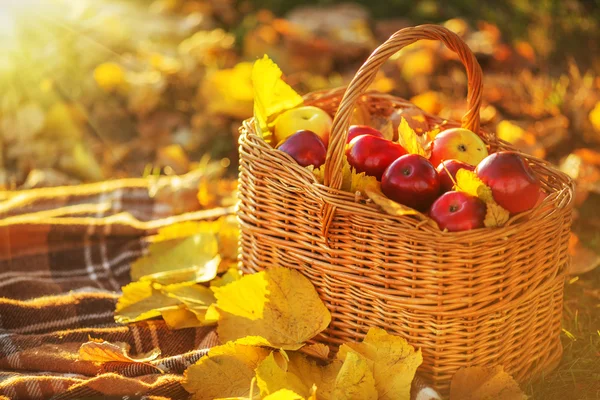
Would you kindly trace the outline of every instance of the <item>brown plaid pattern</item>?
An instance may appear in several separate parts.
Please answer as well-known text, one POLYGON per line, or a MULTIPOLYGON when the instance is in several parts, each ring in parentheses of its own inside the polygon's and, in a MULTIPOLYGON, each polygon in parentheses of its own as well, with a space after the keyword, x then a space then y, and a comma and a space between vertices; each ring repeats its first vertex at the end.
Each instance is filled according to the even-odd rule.
POLYGON ((126 326, 115 324, 113 312, 120 288, 129 282, 130 263, 145 253, 146 239, 161 227, 181 221, 216 218, 234 210, 230 209, 201 210, 196 197, 199 181, 205 172, 196 171, 181 177, 164 177, 156 179, 129 179, 65 188, 40 189, 2 194, 0 205, 0 398, 17 399, 52 399, 113 398, 134 399, 187 398, 188 394, 181 385, 182 372, 217 342, 213 328, 169 330, 162 320, 146 321, 126 326), (87 342, 89 337, 129 343, 133 355, 160 348, 161 358, 149 363, 138 364, 116 362, 101 364, 78 360, 77 354, 81 344, 87 342))
MULTIPOLYGON (((145 321, 125 326, 114 323, 114 310, 120 288, 130 282, 130 264, 146 252, 147 238, 160 228, 178 222, 216 218, 234 212, 233 208, 201 210, 197 198, 199 180, 211 172, 196 171, 181 177, 164 177, 156 179, 127 179, 73 187, 41 189, 19 192, 0 192, 0 400, 41 399, 63 400, 80 399, 185 399, 190 397, 181 384, 183 371, 219 342, 212 327, 171 331, 162 320, 145 321), (78 360, 78 350, 90 337, 129 344, 133 355, 144 353, 156 348, 161 350, 161 357, 149 363, 112 362, 101 364, 78 360)), ((431 400, 431 389, 417 378, 413 384, 412 399, 431 400)))

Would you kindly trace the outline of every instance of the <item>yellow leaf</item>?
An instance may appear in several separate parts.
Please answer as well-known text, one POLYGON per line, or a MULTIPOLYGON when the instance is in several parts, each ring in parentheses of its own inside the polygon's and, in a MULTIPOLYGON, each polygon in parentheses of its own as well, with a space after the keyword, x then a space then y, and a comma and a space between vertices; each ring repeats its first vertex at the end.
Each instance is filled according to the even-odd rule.
POLYGON ((408 153, 413 154, 417 154, 427 158, 428 156, 427 152, 424 149, 420 139, 415 132, 409 125, 406 119, 402 117, 401 122, 398 128, 399 139, 398 142, 401 145, 406 149, 408 153))
POLYGON ((410 108, 399 109, 394 112, 391 117, 397 120, 404 118, 417 135, 422 135, 430 130, 429 124, 425 115, 421 109, 414 107, 408 107, 410 108))
POLYGON ((434 128, 428 131, 427 131, 425 135, 426 135, 429 142, 432 142, 435 138, 440 132, 440 128, 434 128))
POLYGON ((220 288, 212 288, 216 295, 219 312, 218 333, 221 341, 240 339, 246 336, 260 336, 266 339, 272 347, 294 350, 300 348, 307 341, 325 329, 331 321, 331 315, 320 299, 312 283, 297 271, 281 267, 275 267, 243 278, 220 288))
POLYGON ((218 223, 217 230, 217 236, 219 252, 222 258, 233 260, 237 260, 238 252, 238 245, 240 234, 239 224, 235 215, 230 215, 228 216, 222 217, 216 222, 218 223))
POLYGON ((327 360, 329 356, 330 349, 327 345, 320 343, 314 343, 309 345, 303 346, 299 351, 309 356, 323 360, 327 360))
POLYGON ((94 69, 93 75, 95 80, 99 87, 106 91, 113 91, 125 82, 125 74, 123 70, 120 65, 111 62, 107 62, 99 65, 94 69))
POLYGON ((353 170, 351 177, 351 188, 350 192, 353 193, 359 192, 362 193, 366 193, 366 187, 370 185, 377 185, 378 183, 377 179, 372 176, 367 176, 365 172, 358 174, 353 170))
POLYGON ((484 222, 485 227, 496 227, 503 226, 508 220, 510 216, 509 212, 494 201, 490 201, 486 203, 487 208, 484 222))
POLYGON ((589 119, 593 126, 596 131, 600 131, 600 102, 599 100, 589 114, 589 119))
POLYGON ((221 276, 214 279, 210 282, 210 287, 221 287, 238 280, 242 278, 242 272, 236 267, 227 270, 227 272, 221 276))
POLYGON ((198 272, 198 279, 206 281, 213 279, 215 277, 218 264, 208 263, 218 255, 218 242, 214 234, 210 232, 202 232, 184 238, 153 243, 149 247, 149 252, 148 256, 142 257, 133 263, 131 269, 131 276, 132 280, 137 280, 147 275, 190 268, 196 268, 198 272))
POLYGON ((307 386, 306 382, 302 382, 299 377, 292 373, 288 373, 287 370, 282 368, 276 361, 272 352, 271 354, 262 361, 258 366, 256 370, 256 377, 261 396, 267 396, 283 389, 290 390, 303 396, 307 396, 309 394, 309 390, 311 383, 307 386))
POLYGON ((333 392, 335 387, 336 379, 343 363, 339 360, 334 360, 330 363, 325 365, 321 365, 314 361, 297 352, 293 352, 289 354, 288 373, 294 375, 300 379, 305 385, 313 390, 314 387, 318 388, 319 393, 318 400, 337 400, 333 396, 333 392))
POLYGON ((411 98, 410 102, 417 106, 419 108, 430 114, 439 114, 443 107, 443 101, 440 93, 433 91, 428 91, 411 98))
POLYGON ((210 304, 213 304, 216 300, 212 291, 208 288, 202 285, 197 284, 194 282, 186 282, 182 283, 174 284, 163 286, 159 289, 168 296, 176 299, 183 303, 191 310, 200 310, 198 309, 206 310, 210 304))
POLYGON ((415 215, 419 216, 423 218, 428 218, 416 210, 396 202, 386 197, 381 191, 380 185, 377 181, 375 184, 370 184, 365 187, 365 192, 368 197, 383 210, 390 215, 396 216, 411 215, 415 215))
POLYGON ((373 375, 380 400, 409 400, 411 386, 416 370, 422 362, 422 355, 420 350, 416 351, 406 340, 398 336, 388 334, 385 330, 371 327, 362 343, 348 343, 341 346, 337 358, 346 357, 349 351, 357 352, 372 362, 373 375))
POLYGON ((450 392, 450 400, 526 400, 527 396, 523 393, 513 378, 503 370, 502 366, 497 366, 492 368, 480 367, 471 367, 459 370, 454 376, 451 383, 450 392))
POLYGON ((199 320, 196 314, 188 309, 184 306, 180 306, 175 309, 164 310, 160 312, 165 322, 170 329, 181 329, 194 327, 198 327, 206 325, 203 321, 199 320))
POLYGON ((140 282, 134 282, 127 285, 122 288, 123 293, 117 303, 115 311, 115 320, 120 323, 128 323, 147 319, 160 316, 162 310, 175 309, 181 302, 177 299, 169 297, 154 288, 152 282, 148 281, 142 281, 140 282))
POLYGON ((526 133, 524 129, 519 126, 508 121, 503 119, 497 126, 497 132, 498 138, 511 143, 515 143, 524 137, 526 133))
POLYGON ((165 285, 191 281, 192 282, 205 282, 211 280, 216 274, 221 261, 220 256, 217 256, 209 261, 202 267, 192 267, 184 268, 168 271, 158 272, 140 277, 140 281, 149 281, 165 285))
POLYGON ((262 399, 264 400, 304 400, 304 398, 296 393, 290 390, 286 389, 282 389, 278 391, 267 396, 262 399))
POLYGON ((349 350, 346 354, 345 359, 336 379, 332 398, 342 400, 378 400, 378 393, 375 384, 375 379, 367 361, 361 354, 349 350))
POLYGON ((470 195, 478 197, 486 203, 494 201, 491 189, 481 181, 477 175, 472 171, 464 169, 459 169, 456 174, 456 184, 454 187, 455 190, 464 192, 470 195))
POLYGON ((90 339, 90 341, 82 344, 79 349, 79 359, 85 361, 91 361, 97 363, 115 362, 138 363, 147 363, 156 359, 161 354, 160 349, 156 348, 147 353, 135 357, 129 356, 130 345, 123 342, 110 343, 101 339, 90 339))
POLYGON ((264 348, 241 345, 230 341, 224 345, 211 348, 206 356, 202 357, 197 363, 191 366, 185 371, 183 385, 186 390, 191 393, 194 400, 212 400, 216 398, 249 396, 251 389, 251 383, 255 374, 255 370, 261 362, 270 354, 270 350, 264 348))
POLYGON ((254 88, 254 115, 256 119, 258 130, 264 134, 269 131, 268 125, 272 117, 285 110, 293 108, 303 104, 303 98, 297 93, 286 83, 281 79, 282 73, 278 66, 265 54, 263 58, 255 62, 252 71, 252 81, 254 88))
POLYGON ((323 184, 324 180, 324 165, 318 168, 313 168, 315 167, 311 165, 306 167, 307 168, 314 174, 316 179, 318 183, 323 184))

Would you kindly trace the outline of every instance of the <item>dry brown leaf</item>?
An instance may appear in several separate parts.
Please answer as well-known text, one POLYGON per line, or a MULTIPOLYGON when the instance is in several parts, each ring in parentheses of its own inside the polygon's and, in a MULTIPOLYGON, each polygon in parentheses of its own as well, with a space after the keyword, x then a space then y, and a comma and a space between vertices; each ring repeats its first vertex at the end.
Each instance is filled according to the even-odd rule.
POLYGON ((160 349, 157 348, 136 357, 129 356, 130 345, 123 342, 110 343, 101 339, 96 339, 90 338, 90 341, 82 344, 79 349, 79 359, 85 361, 91 361, 97 363, 116 362, 139 363, 147 363, 156 359, 161 354, 160 349))
POLYGON ((451 383, 450 394, 450 400, 526 400, 527 396, 522 392, 519 386, 511 376, 505 372, 501 366, 491 368, 483 367, 472 367, 461 369, 455 374, 451 383))

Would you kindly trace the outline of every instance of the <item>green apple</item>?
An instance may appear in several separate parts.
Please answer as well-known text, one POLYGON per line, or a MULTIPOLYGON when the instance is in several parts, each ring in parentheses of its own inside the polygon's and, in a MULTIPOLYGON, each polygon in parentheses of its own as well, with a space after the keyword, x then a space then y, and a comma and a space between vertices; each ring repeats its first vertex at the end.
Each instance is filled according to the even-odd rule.
POLYGON ((302 130, 308 130, 313 132, 320 137, 326 147, 329 141, 329 136, 333 122, 331 117, 323 110, 317 107, 311 106, 303 106, 288 110, 281 114, 275 121, 274 133, 275 143, 279 144, 295 133, 302 130))

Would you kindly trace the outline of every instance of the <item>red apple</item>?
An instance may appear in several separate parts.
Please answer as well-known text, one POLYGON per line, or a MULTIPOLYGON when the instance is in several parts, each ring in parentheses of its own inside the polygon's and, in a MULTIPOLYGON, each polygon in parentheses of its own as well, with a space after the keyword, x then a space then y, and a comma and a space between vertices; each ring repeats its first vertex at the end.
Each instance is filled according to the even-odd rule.
POLYGON ((397 202, 408 206, 420 211, 426 211, 438 196, 440 191, 439 177, 433 165, 425 158, 416 154, 409 154, 400 157, 391 164, 385 171, 382 177, 381 184, 382 192, 389 198, 397 202))
POLYGON ((378 130, 369 126, 363 125, 353 125, 349 127, 348 134, 347 143, 349 143, 356 137, 363 135, 370 135, 382 138, 384 138, 383 134, 378 130))
POLYGON ((484 202, 478 198, 463 192, 449 191, 438 198, 431 207, 429 215, 438 225, 441 230, 446 229, 451 232, 469 230, 483 227, 486 214, 486 206, 484 202))
POLYGON ((437 168, 437 171, 440 178, 440 184, 442 192, 447 192, 453 190, 454 184, 456 180, 456 174, 459 169, 466 169, 472 171, 476 168, 471 165, 464 162, 457 160, 453 159, 451 160, 446 160, 439 164, 437 168), (450 176, 447 174, 450 173, 450 176))
POLYGON ((502 151, 490 155, 483 160, 477 167, 475 171, 478 177, 487 185, 491 188, 493 197, 498 204, 513 214, 519 213, 533 208, 537 202, 540 195, 540 190, 541 186, 539 180, 534 174, 530 167, 518 153, 509 151, 502 151))
POLYGON ((308 130, 300 130, 287 138, 283 143, 278 146, 278 149, 288 154, 300 165, 304 167, 312 165, 316 168, 320 167, 325 161, 327 150, 321 138, 313 132, 308 130))
POLYGON ((441 132, 435 137, 431 145, 431 155, 430 160, 432 164, 438 166, 443 160, 455 159, 469 164, 475 166, 488 155, 487 147, 481 138, 475 133, 467 129, 461 128, 453 128, 441 132))
POLYGON ((408 153, 401 145, 382 138, 370 135, 363 135, 354 138, 347 147, 346 153, 349 164, 359 173, 365 172, 368 175, 373 176, 380 180, 386 168, 395 160, 399 157, 408 153))

